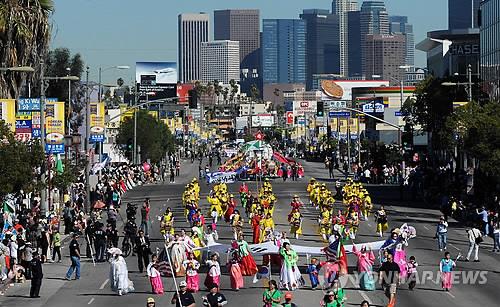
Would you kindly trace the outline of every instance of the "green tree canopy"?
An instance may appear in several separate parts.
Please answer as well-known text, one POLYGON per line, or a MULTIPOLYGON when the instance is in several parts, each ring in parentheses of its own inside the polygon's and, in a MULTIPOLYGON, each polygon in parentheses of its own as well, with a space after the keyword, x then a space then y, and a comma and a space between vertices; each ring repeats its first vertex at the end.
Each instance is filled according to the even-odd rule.
POLYGON ((41 166, 43 162, 44 156, 40 143, 36 141, 30 143, 26 143, 15 140, 14 135, 2 120, 0 123, 0 198, 4 197, 8 194, 16 192, 20 190, 28 191, 32 191, 36 188, 37 182, 37 171, 41 166))
MULTIPOLYGON (((140 148, 141 160, 151 159, 151 161, 156 162, 160 161, 165 155, 165 153, 174 151, 174 138, 168 127, 162 122, 144 110, 140 110, 136 112, 137 117, 137 144, 140 148)), ((131 159, 133 149, 127 145, 133 144, 134 134, 134 118, 132 117, 126 119, 120 126, 119 132, 116 140, 116 144, 123 154, 131 159)))

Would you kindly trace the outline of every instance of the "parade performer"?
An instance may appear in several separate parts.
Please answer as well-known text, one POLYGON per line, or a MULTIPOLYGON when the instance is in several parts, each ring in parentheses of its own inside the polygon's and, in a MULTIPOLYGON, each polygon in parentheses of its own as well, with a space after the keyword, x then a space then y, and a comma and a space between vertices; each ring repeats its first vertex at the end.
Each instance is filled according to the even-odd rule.
POLYGON ((452 260, 449 252, 445 252, 444 258, 440 260, 440 269, 441 275, 442 287, 445 291, 449 291, 452 287, 452 272, 456 265, 455 261, 452 260))
POLYGON ((170 207, 167 207, 167 208, 164 214, 160 223, 160 231, 163 236, 164 236, 165 240, 169 241, 171 240, 173 235, 174 235, 174 229, 173 225, 174 221, 174 217, 170 207))
POLYGON ((134 291, 133 283, 129 280, 128 275, 128 271, 127 266, 125 260, 122 256, 122 252, 118 250, 113 256, 110 260, 110 273, 111 287, 112 291, 116 292, 120 296, 128 293, 134 291))
POLYGON ((407 267, 406 252, 404 249, 404 245, 402 242, 398 242, 395 249, 394 254, 394 262, 398 264, 400 268, 400 275, 401 279, 406 279, 407 277, 407 267))
POLYGON ((291 228, 290 233, 292 235, 297 239, 300 237, 298 236, 302 234, 302 216, 298 208, 299 207, 292 209, 292 211, 288 216, 288 220, 290 224, 291 228))
POLYGON ((164 290, 162 281, 160 273, 158 270, 158 257, 156 254, 152 254, 152 261, 148 264, 147 269, 147 274, 149 278, 152 289, 153 294, 163 294, 164 290))
POLYGON ((181 277, 185 275, 185 271, 183 267, 183 263, 186 259, 186 248, 184 243, 181 239, 178 234, 175 234, 174 239, 167 247, 171 249, 171 255, 172 263, 176 278, 177 277, 181 277))
POLYGON ((231 194, 227 203, 226 209, 227 208, 225 213, 224 216, 226 222, 230 222, 232 216, 235 210, 236 206, 236 202, 235 202, 233 194, 231 194))
POLYGON ((384 206, 381 206, 379 210, 377 210, 376 214, 377 230, 376 230, 380 237, 384 236, 383 235, 383 232, 387 231, 388 227, 388 223, 386 211, 385 212, 384 206))
POLYGON ((407 278, 408 284, 409 290, 411 290, 412 292, 416 285, 417 271, 418 264, 414 256, 410 256, 409 261, 407 264, 407 266, 408 280, 407 278))
POLYGON ((309 274, 309 278, 310 278, 312 290, 315 290, 317 287, 319 283, 319 278, 318 280, 319 272, 319 271, 321 267, 319 263, 317 258, 312 258, 311 261, 311 263, 309 264, 306 272, 309 274))
POLYGON ((306 190, 310 197, 310 199, 309 203, 312 205, 314 205, 314 191, 316 184, 317 184, 315 179, 313 178, 311 178, 307 186, 307 188, 306 190))
POLYGON ((237 245, 238 243, 238 251, 239 257, 241 261, 240 265, 243 276, 250 276, 255 275, 258 271, 258 270, 257 266, 253 257, 250 253, 248 244, 244 239, 243 235, 241 233, 238 238, 237 245))
POLYGON ((366 246, 362 245, 361 250, 357 250, 356 245, 353 245, 353 252, 357 258, 357 265, 358 273, 360 274, 359 283, 361 289, 371 291, 375 290, 375 285, 372 274, 373 274, 373 265, 375 261, 375 256, 371 248, 367 252, 366 246))
POLYGON ((261 227, 262 231, 260 232, 261 234, 260 242, 264 242, 264 237, 265 231, 269 230, 272 232, 274 231, 275 227, 274 221, 270 213, 269 212, 261 222, 261 227))
POLYGON ((303 279, 299 270, 297 266, 298 257, 297 253, 293 250, 288 242, 285 242, 280 249, 280 254, 283 258, 283 263, 281 268, 280 277, 280 287, 289 290, 294 290, 298 288, 304 284, 303 279))
POLYGON ((235 210, 230 219, 233 232, 233 236, 236 241, 238 239, 238 235, 242 232, 243 223, 244 221, 240 214, 238 210, 235 210))
POLYGON ((198 271, 200 267, 200 263, 197 261, 193 252, 188 253, 188 259, 186 259, 183 263, 183 267, 186 273, 186 282, 188 291, 193 292, 198 292, 199 290, 199 276, 198 271))
POLYGON ((320 221, 319 219, 320 229, 320 233, 322 237, 324 242, 328 242, 328 237, 330 236, 331 232, 331 215, 329 210, 323 209, 320 215, 320 221))
POLYGON ((293 210, 294 209, 302 209, 300 208, 304 205, 303 204, 300 200, 300 199, 298 195, 294 195, 292 200, 290 204, 293 210))
POLYGON ((210 259, 206 261, 206 263, 208 267, 208 270, 204 283, 208 290, 214 284, 215 284, 220 287, 220 279, 221 273, 220 266, 218 260, 218 253, 214 253, 210 255, 210 259))
POLYGON ((241 269, 239 262, 240 262, 237 251, 233 251, 232 256, 228 263, 228 270, 230 273, 231 288, 237 291, 244 286, 244 281, 241 269))
POLYGON ((196 259, 201 260, 201 251, 196 249, 204 246, 206 246, 205 245, 202 239, 202 234, 198 232, 196 227, 193 227, 190 238, 194 244, 194 248, 193 252, 196 259))
POLYGON ((261 243, 261 222, 263 219, 263 214, 262 210, 258 210, 258 212, 252 216, 251 220, 253 239, 253 244, 256 244, 261 243))

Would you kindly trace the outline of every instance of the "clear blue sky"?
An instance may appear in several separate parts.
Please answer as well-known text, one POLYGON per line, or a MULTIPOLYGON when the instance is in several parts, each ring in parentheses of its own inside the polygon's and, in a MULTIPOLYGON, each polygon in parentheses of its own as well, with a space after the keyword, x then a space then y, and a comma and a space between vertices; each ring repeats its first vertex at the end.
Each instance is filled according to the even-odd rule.
MULTIPOLYGON (((117 77, 122 76, 127 84, 131 83, 135 75, 134 66, 136 61, 177 61, 177 14, 185 12, 212 12, 217 9, 240 8, 260 8, 261 18, 298 18, 298 14, 305 8, 331 8, 331 0, 162 0, 55 0, 55 12, 52 18, 53 24, 52 47, 68 47, 73 53, 80 52, 86 63, 91 69, 91 79, 96 80, 98 67, 107 67, 117 65, 131 65, 130 71, 108 71, 103 74, 103 83, 114 84, 117 77)), ((425 38, 427 31, 447 28, 447 0, 385 0, 390 15, 406 15, 414 26, 416 44, 425 38)), ((425 66, 425 54, 416 50, 416 65, 425 66)))

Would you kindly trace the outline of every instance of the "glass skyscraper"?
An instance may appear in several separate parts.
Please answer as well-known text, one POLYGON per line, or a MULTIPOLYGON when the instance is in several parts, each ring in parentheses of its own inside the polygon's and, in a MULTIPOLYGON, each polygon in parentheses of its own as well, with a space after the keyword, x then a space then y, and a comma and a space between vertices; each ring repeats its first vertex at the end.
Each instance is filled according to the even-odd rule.
POLYGON ((390 16, 389 19, 390 30, 391 34, 404 34, 406 42, 406 49, 405 64, 410 66, 414 66, 415 48, 414 36, 413 29, 413 25, 408 23, 408 16, 390 16))
POLYGON ((481 0, 448 0, 448 26, 449 30, 461 29, 476 28, 478 27, 478 13, 481 0))
POLYGON ((263 79, 264 84, 275 83, 306 83, 306 24, 304 20, 286 19, 263 19, 262 47, 263 79))
POLYGON ((481 3, 481 16, 480 39, 480 54, 481 78, 483 82, 483 87, 489 95, 492 100, 500 100, 500 39, 500 0, 486 0, 481 3))

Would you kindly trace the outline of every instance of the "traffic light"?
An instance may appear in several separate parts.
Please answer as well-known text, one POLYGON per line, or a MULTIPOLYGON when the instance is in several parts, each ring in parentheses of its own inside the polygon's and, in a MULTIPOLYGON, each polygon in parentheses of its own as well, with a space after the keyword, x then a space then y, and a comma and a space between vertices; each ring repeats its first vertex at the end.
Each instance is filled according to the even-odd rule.
POLYGON ((193 89, 188 91, 189 99, 189 109, 197 109, 197 102, 198 98, 197 95, 197 91, 193 89))
POLYGON ((317 114, 315 114, 319 117, 323 117, 324 113, 324 105, 323 101, 318 101, 317 104, 317 114))

